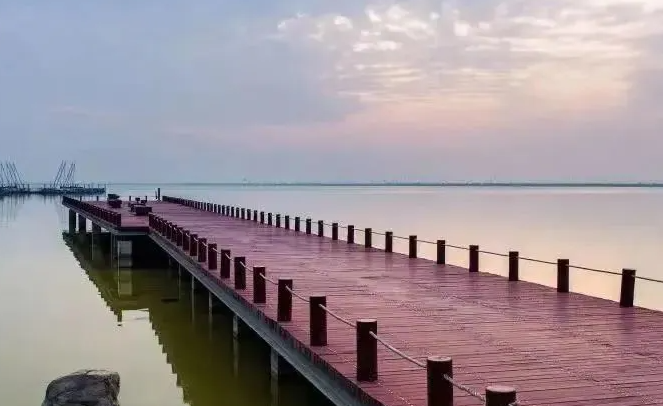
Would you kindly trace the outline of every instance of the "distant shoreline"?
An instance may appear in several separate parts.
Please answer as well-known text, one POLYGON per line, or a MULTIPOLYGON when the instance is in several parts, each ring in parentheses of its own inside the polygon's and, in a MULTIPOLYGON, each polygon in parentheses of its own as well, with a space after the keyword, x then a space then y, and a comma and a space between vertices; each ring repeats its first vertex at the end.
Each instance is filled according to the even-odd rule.
POLYGON ((121 183, 108 183, 108 185, 153 185, 158 186, 162 185, 181 186, 227 186, 250 187, 281 187, 285 186, 294 187, 520 187, 543 188, 561 187, 562 188, 607 188, 663 188, 663 183, 651 182, 632 183, 608 182, 565 183, 563 182, 386 182, 382 183, 368 182, 321 182, 317 183, 313 182, 177 182, 171 183, 165 182, 143 183, 121 183))

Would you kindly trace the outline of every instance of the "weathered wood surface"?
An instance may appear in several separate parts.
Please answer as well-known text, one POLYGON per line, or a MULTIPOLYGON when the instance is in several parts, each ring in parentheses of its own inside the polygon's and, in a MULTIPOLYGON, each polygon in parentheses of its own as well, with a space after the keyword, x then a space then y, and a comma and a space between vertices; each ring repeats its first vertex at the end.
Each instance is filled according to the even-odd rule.
MULTIPOLYGON (((431 261, 335 241, 311 235, 163 202, 153 204, 155 214, 217 244, 219 249, 230 249, 233 256, 245 256, 249 266, 266 266, 269 279, 293 278, 295 292, 306 297, 317 294, 326 295, 329 309, 347 319, 374 318, 378 320, 378 336, 422 362, 429 354, 453 357, 455 380, 480 392, 489 384, 502 384, 517 387, 520 404, 543 405, 663 405, 663 346, 659 345, 663 331, 663 313, 640 308, 621 308, 614 302, 573 293, 557 293, 556 289, 526 282, 509 282, 506 278, 486 273, 471 274, 464 268, 437 265, 431 261)), ((369 395, 385 405, 426 405, 426 371, 379 345, 379 379, 377 383, 356 383, 369 395)), ((355 374, 355 332, 350 326, 328 317, 329 346, 311 348, 341 373, 352 380, 355 374)), ((308 304, 293 297, 293 321, 284 324, 289 332, 303 342, 308 343, 308 304)), ((258 306, 268 317, 276 319, 276 286, 267 284, 267 305, 258 306)), ((456 389, 455 405, 479 405, 479 400, 456 389)), ((247 271, 247 290, 240 292, 248 302, 252 299, 251 273, 247 271)), ((233 287, 232 278, 221 282, 233 287)))

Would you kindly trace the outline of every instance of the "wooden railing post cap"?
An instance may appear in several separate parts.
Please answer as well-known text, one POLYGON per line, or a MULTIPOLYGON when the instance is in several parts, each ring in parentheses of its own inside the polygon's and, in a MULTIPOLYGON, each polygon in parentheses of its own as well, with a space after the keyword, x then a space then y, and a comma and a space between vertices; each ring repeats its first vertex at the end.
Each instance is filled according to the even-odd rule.
POLYGON ((512 387, 501 385, 491 385, 486 388, 486 401, 485 406, 507 406, 513 404, 516 400, 516 389, 512 387))
POLYGON ((361 325, 374 324, 378 323, 376 319, 370 319, 364 318, 366 319, 357 319, 356 321, 356 325, 361 325))
POLYGON ((436 364, 449 363, 453 362, 451 357, 443 356, 429 356, 427 359, 427 363, 430 364, 436 364))

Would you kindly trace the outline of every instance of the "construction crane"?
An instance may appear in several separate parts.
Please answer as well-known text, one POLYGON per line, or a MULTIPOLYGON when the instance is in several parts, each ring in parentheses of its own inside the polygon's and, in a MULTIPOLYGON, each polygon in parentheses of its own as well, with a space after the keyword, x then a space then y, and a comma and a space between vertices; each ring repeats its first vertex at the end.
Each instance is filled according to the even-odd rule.
POLYGON ((63 183, 65 187, 72 187, 74 184, 75 177, 76 165, 73 161, 70 165, 69 169, 63 183))
POLYGON ((54 180, 50 185, 51 188, 57 188, 64 173, 65 169, 66 161, 62 161, 59 167, 54 180))
POLYGON ((53 181, 49 186, 50 189, 60 189, 72 187, 75 185, 73 184, 76 166, 74 162, 70 163, 66 161, 62 161, 59 167, 55 177, 53 181))

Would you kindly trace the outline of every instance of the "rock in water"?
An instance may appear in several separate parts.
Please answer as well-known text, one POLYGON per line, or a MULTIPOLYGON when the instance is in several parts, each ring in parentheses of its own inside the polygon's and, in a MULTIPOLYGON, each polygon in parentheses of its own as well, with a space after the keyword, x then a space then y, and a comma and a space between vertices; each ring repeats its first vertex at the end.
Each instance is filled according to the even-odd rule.
POLYGON ((48 386, 46 390, 46 395, 42 406, 119 406, 118 397, 120 385, 120 377, 118 373, 110 371, 100 370, 80 370, 53 380, 48 386))

